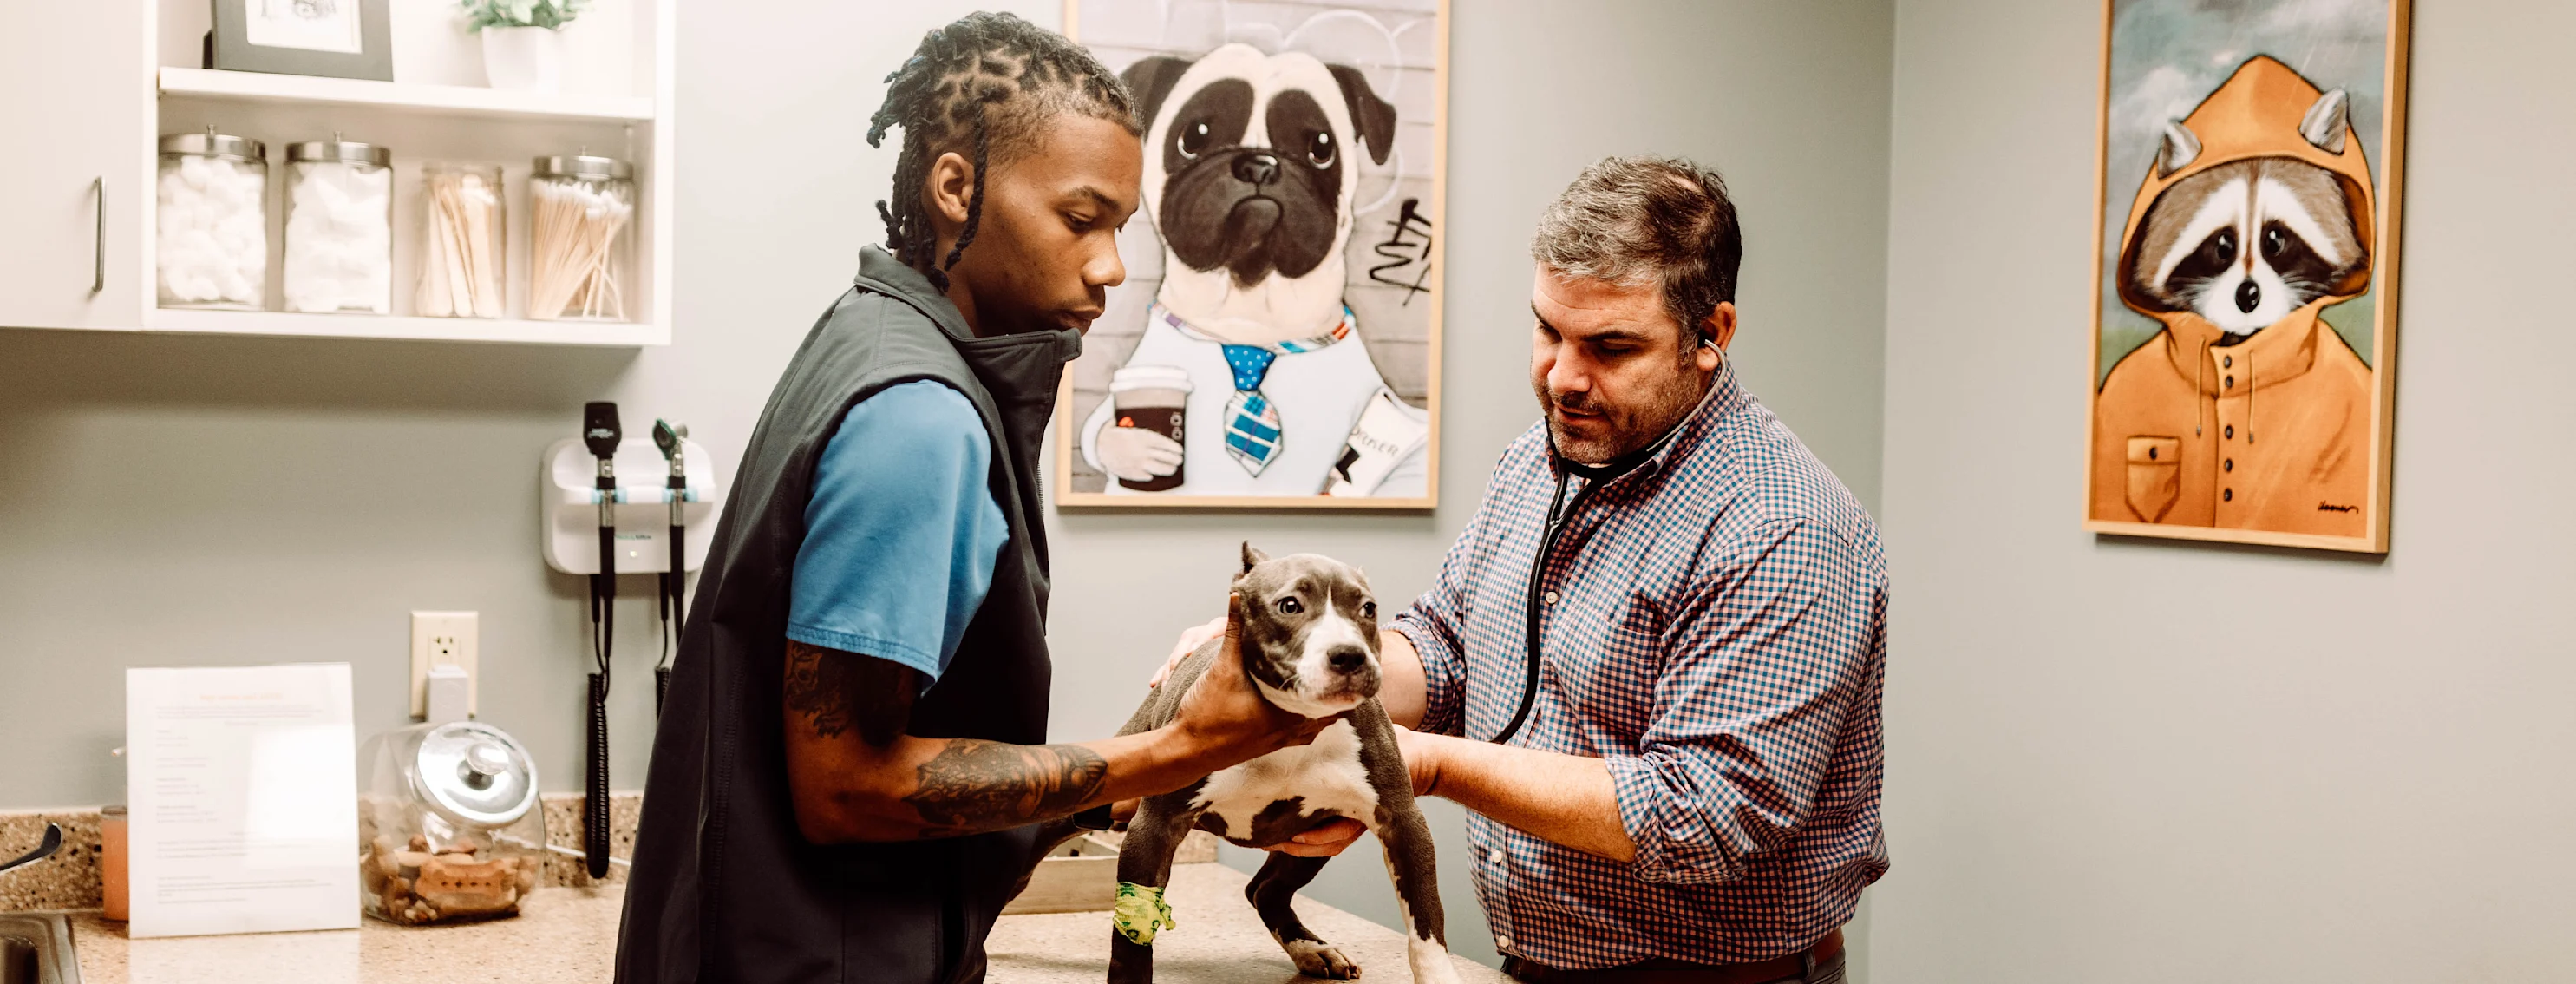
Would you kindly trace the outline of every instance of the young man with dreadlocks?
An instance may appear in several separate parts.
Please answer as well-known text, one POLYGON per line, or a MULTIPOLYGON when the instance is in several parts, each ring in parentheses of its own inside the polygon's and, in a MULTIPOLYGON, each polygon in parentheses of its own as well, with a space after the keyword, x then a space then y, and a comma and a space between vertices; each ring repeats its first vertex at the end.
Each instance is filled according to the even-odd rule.
POLYGON ((930 984, 981 980, 985 934, 1044 846, 1033 824, 1178 787, 1210 772, 1310 738, 1320 725, 1272 708, 1236 673, 1211 673, 1170 727, 1084 744, 1045 744, 1050 666, 1042 627, 1049 583, 1035 461, 1063 367, 1123 273, 1114 236, 1138 206, 1141 129, 1124 86, 1071 41, 1007 15, 976 14, 928 34, 891 83, 868 135, 873 146, 896 126, 904 134, 891 197, 880 205, 890 249, 865 249, 855 283, 811 331, 779 381, 741 463, 680 644, 647 782, 620 943, 618 978, 625 982, 857 980, 930 984))

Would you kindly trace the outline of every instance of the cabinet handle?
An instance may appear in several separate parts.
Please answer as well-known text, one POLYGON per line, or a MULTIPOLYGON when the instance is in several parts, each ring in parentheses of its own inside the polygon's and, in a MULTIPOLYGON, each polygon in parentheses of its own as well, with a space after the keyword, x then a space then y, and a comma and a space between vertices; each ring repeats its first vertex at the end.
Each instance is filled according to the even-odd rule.
POLYGON ((104 247, 104 193, 103 176, 93 178, 93 192, 96 205, 94 236, 94 282, 90 290, 94 295, 104 290, 105 254, 104 247))

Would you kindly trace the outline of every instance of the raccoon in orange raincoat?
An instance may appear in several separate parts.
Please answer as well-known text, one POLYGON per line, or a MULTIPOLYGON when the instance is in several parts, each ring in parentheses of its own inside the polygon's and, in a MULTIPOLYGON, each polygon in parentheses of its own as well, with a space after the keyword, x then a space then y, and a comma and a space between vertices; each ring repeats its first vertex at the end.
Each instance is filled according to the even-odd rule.
POLYGON ((2271 57, 2254 57, 2185 118, 2170 125, 2131 209, 2116 268, 2118 294, 2126 305, 2163 323, 2163 330, 2120 360, 2103 382, 2094 406, 2090 516, 2094 519, 2352 537, 2366 536, 2373 445, 2374 371, 2319 314, 2367 291, 2375 254, 2372 173, 2348 119, 2344 91, 2324 92, 2271 57))

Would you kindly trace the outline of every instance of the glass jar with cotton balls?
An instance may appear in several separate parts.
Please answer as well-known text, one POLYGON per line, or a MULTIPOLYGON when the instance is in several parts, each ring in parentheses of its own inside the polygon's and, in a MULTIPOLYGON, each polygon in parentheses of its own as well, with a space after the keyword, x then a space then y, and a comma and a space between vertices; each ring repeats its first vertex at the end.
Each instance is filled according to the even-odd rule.
POLYGON ((336 133, 332 140, 293 144, 288 148, 282 290, 286 311, 311 313, 390 313, 392 290, 392 154, 386 147, 340 140, 336 133))
POLYGON ((264 304, 268 254, 266 208, 269 181, 264 146, 260 141, 217 133, 211 125, 206 132, 169 135, 160 139, 156 182, 155 259, 158 304, 163 307, 258 309, 264 304))

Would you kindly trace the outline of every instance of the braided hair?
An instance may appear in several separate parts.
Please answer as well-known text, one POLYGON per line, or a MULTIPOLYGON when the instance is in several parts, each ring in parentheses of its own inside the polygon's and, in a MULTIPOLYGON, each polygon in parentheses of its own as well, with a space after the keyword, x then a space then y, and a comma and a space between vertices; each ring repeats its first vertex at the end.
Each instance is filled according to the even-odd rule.
POLYGON ((889 127, 900 124, 904 133, 890 200, 876 203, 889 233, 885 244, 903 263, 925 273, 937 290, 948 290, 947 273, 978 233, 989 163, 997 155, 1006 161, 1035 148, 1047 120, 1067 112, 1118 123, 1132 135, 1143 135, 1127 87, 1084 49, 1062 36, 1007 13, 978 12, 927 33, 911 58, 889 76, 886 99, 872 117, 867 143, 879 148, 889 127), (974 181, 964 225, 951 250, 934 265, 936 237, 921 190, 933 162, 946 152, 971 150, 974 181))

